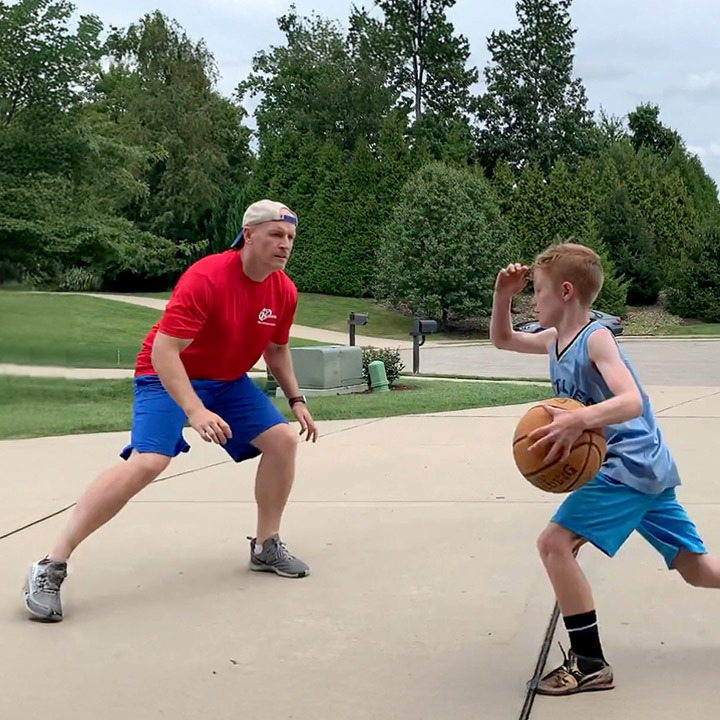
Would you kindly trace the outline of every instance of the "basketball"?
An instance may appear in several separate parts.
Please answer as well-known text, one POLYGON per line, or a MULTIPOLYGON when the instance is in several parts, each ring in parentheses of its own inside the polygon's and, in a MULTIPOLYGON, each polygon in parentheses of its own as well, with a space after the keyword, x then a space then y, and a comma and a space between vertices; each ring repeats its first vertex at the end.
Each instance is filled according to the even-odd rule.
MULTIPOLYGON (((532 444, 528 439, 528 435, 538 428, 551 423, 553 418, 548 411, 539 404, 528 410, 517 424, 513 439, 513 454, 516 465, 523 476, 533 485, 542 490, 553 493, 567 493, 577 489, 586 483, 597 473, 605 458, 606 448, 604 433, 601 428, 584 431, 575 442, 567 460, 546 463, 544 457, 547 453, 547 447, 536 449, 531 452, 527 449, 532 444)), ((583 404, 571 398, 556 397, 545 403, 551 406, 571 411, 584 407, 583 404)))

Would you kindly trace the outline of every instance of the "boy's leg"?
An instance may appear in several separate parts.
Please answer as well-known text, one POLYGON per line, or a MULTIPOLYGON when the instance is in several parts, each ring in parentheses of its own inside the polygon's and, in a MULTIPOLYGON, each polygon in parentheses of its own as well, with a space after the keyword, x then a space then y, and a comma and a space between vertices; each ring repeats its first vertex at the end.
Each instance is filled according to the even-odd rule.
POLYGON ((257 504, 257 535, 251 539, 250 569, 273 572, 283 577, 300 578, 309 575, 309 568, 304 562, 289 553, 280 539, 281 520, 293 485, 298 437, 270 399, 246 376, 237 381, 225 384, 214 396, 210 409, 219 414, 231 426, 232 436, 224 448, 237 463, 261 454, 255 482, 255 496, 257 504))
POLYGON ((692 553, 685 550, 680 550, 673 564, 673 569, 678 571, 689 585, 700 588, 720 589, 720 558, 702 554, 692 553))
POLYGON ((589 542, 612 557, 639 523, 649 502, 648 497, 598 474, 592 481, 567 497, 538 541, 538 549, 554 590, 570 640, 571 650, 564 663, 543 678, 538 685, 537 691, 542 694, 565 695, 582 691, 611 689, 614 685, 612 670, 604 656, 600 639, 596 613, 591 588, 576 559, 576 551, 582 542, 589 542))
POLYGON ((587 613, 593 611, 594 605, 591 588, 576 558, 576 551, 582 541, 575 533, 555 523, 551 522, 538 539, 537 546, 542 561, 552 585, 561 612, 564 617, 587 613))
POLYGON ((59 591, 67 572, 67 561, 79 544, 118 513, 132 497, 154 480, 169 464, 171 457, 189 448, 181 436, 185 416, 157 380, 143 379, 141 383, 136 380, 131 443, 121 454, 126 461, 101 473, 79 499, 71 517, 48 555, 30 567, 24 590, 26 607, 35 618, 54 622, 62 620, 62 609, 59 591))
POLYGON ((696 527, 678 501, 674 488, 666 491, 659 496, 638 527, 638 532, 664 557, 667 567, 678 571, 688 584, 696 587, 709 588, 720 588, 720 558, 709 556, 696 527))

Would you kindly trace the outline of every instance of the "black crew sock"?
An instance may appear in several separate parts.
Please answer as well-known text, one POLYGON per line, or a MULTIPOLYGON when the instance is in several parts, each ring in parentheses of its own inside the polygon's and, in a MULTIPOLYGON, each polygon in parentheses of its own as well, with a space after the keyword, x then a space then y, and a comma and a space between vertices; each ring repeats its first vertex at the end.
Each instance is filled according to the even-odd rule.
MULTIPOLYGON (((605 661, 600 641, 596 613, 595 610, 585 613, 564 617, 564 621, 570 640, 571 648, 575 654, 591 660, 605 661)), ((581 663, 581 670, 586 671, 593 668, 584 668, 581 663)), ((593 666, 598 664, 592 662, 593 666)))

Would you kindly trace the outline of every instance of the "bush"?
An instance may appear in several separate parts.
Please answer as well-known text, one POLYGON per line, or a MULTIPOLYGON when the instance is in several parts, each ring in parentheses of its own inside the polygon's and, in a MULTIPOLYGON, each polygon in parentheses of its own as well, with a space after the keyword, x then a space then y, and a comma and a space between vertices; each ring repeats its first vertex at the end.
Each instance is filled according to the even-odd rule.
POLYGON ((58 280, 57 285, 58 290, 69 292, 87 292, 96 291, 100 289, 102 285, 102 279, 99 274, 88 268, 74 267, 63 271, 58 280))
POLYGON ((693 242, 684 248, 678 260, 671 286, 668 290, 667 304, 669 311, 683 317, 696 318, 708 323, 720 322, 720 228, 711 225, 705 228, 693 242))
POLYGON ((619 275, 624 276, 628 280, 627 300, 630 305, 649 305, 656 302, 661 288, 661 274, 656 251, 656 241, 640 213, 631 203, 626 186, 619 186, 606 197, 600 206, 597 217, 597 233, 612 257, 619 275))
POLYGON ((405 184, 391 218, 383 228, 378 256, 377 277, 378 297, 390 300, 395 306, 402 303, 415 313, 425 314, 440 320, 440 329, 445 329, 450 315, 464 317, 489 314, 497 270, 515 256, 515 250, 510 244, 508 232, 490 187, 483 178, 466 170, 460 170, 435 162, 423 167, 405 184))
POLYGON ((362 350, 363 377, 370 388, 370 380, 368 368, 369 364, 374 361, 379 360, 384 363, 389 386, 392 387, 397 379, 405 368, 400 356, 400 352, 398 349, 378 348, 371 346, 364 346, 362 350))

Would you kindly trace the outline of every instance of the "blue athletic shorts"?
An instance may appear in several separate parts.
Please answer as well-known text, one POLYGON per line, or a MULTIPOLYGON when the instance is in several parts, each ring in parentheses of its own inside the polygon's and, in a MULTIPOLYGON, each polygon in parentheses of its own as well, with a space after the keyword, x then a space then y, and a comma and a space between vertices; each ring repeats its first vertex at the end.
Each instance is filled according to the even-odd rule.
POLYGON ((610 557, 614 556, 633 531, 637 531, 645 539, 663 556, 668 568, 672 568, 676 556, 681 549, 702 555, 707 552, 695 526, 676 498, 675 488, 670 488, 657 495, 645 494, 600 473, 584 486, 570 494, 558 509, 551 521, 586 540, 610 557))
MULTIPOLYGON (((260 451, 250 442, 268 429, 286 421, 272 402, 248 376, 244 375, 236 381, 191 380, 191 384, 206 408, 223 418, 231 428, 232 436, 223 447, 236 463, 257 456, 260 451)), ((183 437, 183 428, 188 418, 178 404, 172 399, 156 376, 139 376, 134 379, 134 397, 131 442, 120 453, 122 458, 128 459, 134 449, 139 453, 148 452, 174 457, 183 452, 188 452, 190 447, 183 437)))

